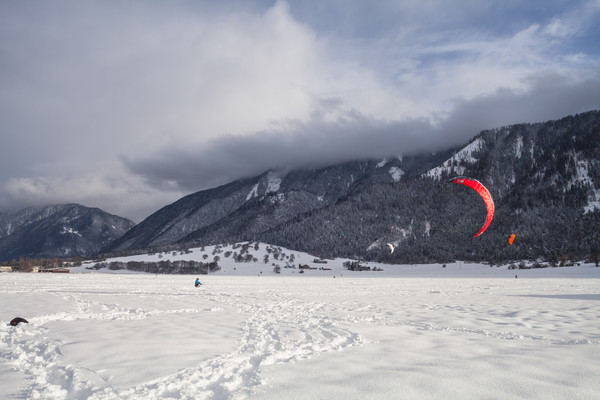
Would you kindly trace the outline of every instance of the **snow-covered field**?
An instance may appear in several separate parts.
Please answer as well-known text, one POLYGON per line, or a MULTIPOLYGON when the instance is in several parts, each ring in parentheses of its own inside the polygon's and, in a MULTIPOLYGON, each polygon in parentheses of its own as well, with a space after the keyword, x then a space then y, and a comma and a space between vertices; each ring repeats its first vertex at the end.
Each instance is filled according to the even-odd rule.
POLYGON ((221 272, 200 276, 203 286, 197 290, 192 284, 197 276, 109 273, 34 274, 0 273, 0 399, 8 399, 498 399, 598 399, 600 387, 600 269, 586 264, 574 267, 515 271, 500 267, 459 263, 442 266, 380 266, 386 271, 354 272, 342 270, 340 260, 321 265, 332 270, 312 270, 302 274, 287 268, 277 275, 261 261, 241 264, 226 261, 221 272), (30 324, 7 325, 16 316, 25 317, 30 324))

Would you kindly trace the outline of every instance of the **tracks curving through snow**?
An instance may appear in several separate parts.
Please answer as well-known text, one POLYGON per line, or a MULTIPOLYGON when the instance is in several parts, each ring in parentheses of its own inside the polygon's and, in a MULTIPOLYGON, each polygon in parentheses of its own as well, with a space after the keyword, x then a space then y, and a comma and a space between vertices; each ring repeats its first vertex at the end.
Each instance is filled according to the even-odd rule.
POLYGON ((250 398, 253 388, 262 384, 261 367, 280 363, 292 363, 318 355, 367 343, 361 336, 338 323, 343 321, 328 316, 326 304, 298 300, 292 294, 271 290, 244 293, 223 291, 163 292, 122 294, 116 302, 113 295, 93 290, 52 290, 46 290, 45 297, 55 297, 54 301, 69 305, 68 310, 42 314, 31 318, 28 328, 19 329, 1 328, 0 333, 2 348, 2 358, 30 378, 30 386, 20 394, 25 398, 64 399, 152 399, 156 398, 199 399, 239 399, 250 398), (92 326, 105 320, 120 323, 188 313, 200 317, 207 313, 223 313, 224 309, 233 310, 243 318, 234 350, 204 359, 187 368, 125 388, 112 385, 102 372, 73 362, 64 352, 65 341, 53 338, 49 333, 55 323, 84 322, 92 326), (136 307, 127 304, 139 296, 158 297, 164 300, 174 300, 177 305, 188 303, 202 303, 202 307, 174 307, 159 309, 142 306, 136 307), (131 301, 123 301, 122 297, 130 297, 131 301))
MULTIPOLYGON (((595 282, 582 280, 556 285, 554 281, 456 280, 334 279, 210 277, 201 290, 193 288, 191 277, 98 276, 26 277, 14 275, 0 281, 0 294, 5 309, 29 311, 22 315, 31 322, 16 327, 0 326, 0 374, 13 372, 22 377, 18 387, 0 393, 0 397, 23 399, 250 399, 265 393, 274 378, 274 365, 293 376, 305 366, 330 363, 334 360, 357 359, 381 371, 422 371, 425 377, 432 371, 447 373, 438 367, 440 358, 448 366, 466 368, 471 374, 478 371, 463 364, 457 365, 456 356, 484 367, 497 358, 511 366, 514 359, 501 352, 512 351, 516 363, 522 346, 542 358, 555 351, 554 362, 562 372, 563 352, 571 350, 579 355, 596 354, 600 338, 597 328, 600 295, 595 282), (364 354, 377 354, 376 358, 364 359, 364 354), (462 351, 468 346, 473 353, 462 351)), ((327 373, 343 382, 335 368, 327 373)), ((12 311, 1 316, 8 321, 15 316, 12 311)), ((312 372, 319 380, 319 370, 312 372)), ((579 367, 578 363, 564 365, 579 367)))

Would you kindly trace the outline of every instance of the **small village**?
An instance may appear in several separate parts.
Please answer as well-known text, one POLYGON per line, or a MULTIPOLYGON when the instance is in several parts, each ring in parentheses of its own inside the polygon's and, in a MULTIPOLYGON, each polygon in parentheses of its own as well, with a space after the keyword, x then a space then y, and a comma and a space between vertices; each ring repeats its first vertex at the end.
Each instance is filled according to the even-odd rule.
MULTIPOLYGON (((70 273, 70 270, 67 268, 44 268, 37 266, 35 266, 31 268, 31 270, 25 272, 36 273, 70 273)), ((4 273, 5 272, 9 273, 14 272, 23 272, 25 271, 20 271, 18 267, 4 266, 0 266, 0 272, 4 273)))
POLYGON ((5 262, 0 265, 0 272, 4 273, 17 272, 40 273, 70 273, 69 267, 81 265, 83 259, 79 257, 75 259, 61 259, 55 258, 51 259, 35 258, 21 258, 19 261, 13 260, 9 262, 5 262))

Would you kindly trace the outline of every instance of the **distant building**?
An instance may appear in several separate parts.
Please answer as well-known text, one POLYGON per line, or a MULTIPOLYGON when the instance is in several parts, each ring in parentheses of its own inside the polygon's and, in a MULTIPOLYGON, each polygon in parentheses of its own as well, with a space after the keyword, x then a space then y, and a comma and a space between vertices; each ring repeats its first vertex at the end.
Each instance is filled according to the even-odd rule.
POLYGON ((11 272, 13 271, 12 267, 8 266, 0 266, 0 272, 11 272))

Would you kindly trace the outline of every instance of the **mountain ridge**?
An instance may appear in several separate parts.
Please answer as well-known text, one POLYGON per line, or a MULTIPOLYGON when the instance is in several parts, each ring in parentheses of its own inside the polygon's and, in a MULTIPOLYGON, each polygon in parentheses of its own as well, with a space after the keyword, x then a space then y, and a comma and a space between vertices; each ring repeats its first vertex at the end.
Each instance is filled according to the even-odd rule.
POLYGON ((109 252, 139 252, 247 241, 258 241, 324 256, 345 257, 396 263, 448 262, 456 259, 493 262, 513 259, 560 258, 598 253, 600 246, 600 231, 595 228, 600 222, 600 111, 591 111, 551 121, 510 125, 482 131, 464 145, 440 152, 347 162, 320 168, 265 172, 258 176, 236 180, 218 187, 190 194, 160 209, 138 224, 102 211, 73 204, 24 209, 14 214, 0 213, 0 259, 26 257, 62 257, 109 252), (471 236, 480 227, 483 216, 481 200, 469 190, 447 183, 448 179, 458 175, 473 177, 487 186, 496 202, 496 214, 488 230, 478 239, 471 236), (511 232, 516 234, 515 246, 507 246, 506 239, 511 232), (387 243, 392 243, 396 250, 391 254, 387 243))
POLYGON ((237 180, 221 186, 188 195, 154 213, 105 249, 110 252, 142 247, 151 247, 171 244, 182 241, 192 240, 195 232, 212 229, 228 218, 248 212, 254 215, 252 226, 259 230, 270 228, 277 224, 284 223, 294 216, 334 204, 364 182, 389 182, 399 179, 402 174, 413 175, 425 165, 435 165, 438 160, 449 154, 451 150, 437 154, 415 157, 391 158, 384 161, 380 160, 355 161, 316 169, 302 169, 289 171, 284 174, 272 171, 268 171, 256 177, 237 180), (224 214, 224 208, 229 209, 224 218, 217 218, 224 214), (285 202, 285 207, 277 207, 277 203, 285 202), (405 164, 405 170, 399 169, 401 164, 405 164), (271 213, 273 221, 266 216, 271 213))
MULTIPOLYGON (((482 131, 461 147, 443 153, 351 162, 313 170, 291 171, 278 179, 277 190, 268 190, 272 172, 187 196, 214 194, 213 203, 194 204, 206 215, 217 215, 217 204, 238 201, 228 211, 211 220, 198 221, 182 218, 177 221, 177 235, 161 239, 160 227, 146 222, 145 229, 156 234, 151 241, 136 241, 136 235, 129 233, 125 235, 134 246, 128 246, 121 240, 105 249, 109 251, 161 246, 192 246, 241 241, 260 241, 325 255, 353 257, 393 262, 447 261, 455 258, 481 260, 546 257, 557 258, 573 252, 582 254, 598 250, 600 239, 592 227, 599 215, 600 185, 600 111, 592 111, 556 120, 531 124, 517 124, 482 131), (496 216, 487 232, 478 241, 471 238, 481 220, 481 201, 470 192, 447 185, 446 180, 457 175, 468 175, 481 181, 490 189, 497 204, 496 216), (516 246, 506 247, 505 237, 517 231, 516 246), (235 196, 219 197, 225 188, 234 188, 235 196), (397 252, 390 254, 387 246, 389 242, 397 244, 397 252)), ((153 218, 166 217, 170 205, 156 212, 153 218)))
POLYGON ((98 208, 92 208, 73 203, 68 203, 39 207, 29 207, 12 214, 0 214, 0 260, 15 260, 22 257, 37 258, 50 258, 88 256, 97 253, 104 247, 117 238, 121 236, 135 225, 131 220, 107 213, 98 208))

